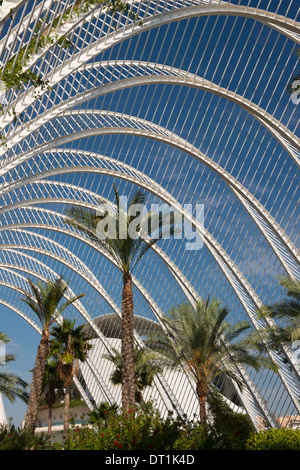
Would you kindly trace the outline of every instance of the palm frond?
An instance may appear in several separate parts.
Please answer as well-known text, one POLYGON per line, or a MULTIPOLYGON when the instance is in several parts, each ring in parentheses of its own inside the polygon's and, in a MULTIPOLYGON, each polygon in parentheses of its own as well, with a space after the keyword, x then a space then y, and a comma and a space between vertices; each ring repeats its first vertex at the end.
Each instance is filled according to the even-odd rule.
MULTIPOLYGON (((67 208, 65 211, 66 218, 65 223, 85 234, 87 237, 100 246, 113 258, 117 265, 123 273, 130 273, 149 249, 162 238, 163 219, 161 214, 159 214, 157 226, 158 233, 157 237, 151 238, 150 233, 151 222, 154 218, 154 214, 148 213, 142 215, 136 219, 136 214, 130 210, 144 206, 145 198, 145 194, 139 187, 128 203, 127 212, 121 206, 121 199, 116 186, 114 184, 114 188, 117 210, 112 212, 111 219, 113 230, 112 234, 104 230, 105 226, 108 224, 107 213, 112 211, 108 207, 108 203, 104 201, 104 207, 103 214, 77 206, 67 208), (128 232, 135 227, 134 236, 128 232)), ((174 215, 170 215, 170 236, 174 235, 174 215)))

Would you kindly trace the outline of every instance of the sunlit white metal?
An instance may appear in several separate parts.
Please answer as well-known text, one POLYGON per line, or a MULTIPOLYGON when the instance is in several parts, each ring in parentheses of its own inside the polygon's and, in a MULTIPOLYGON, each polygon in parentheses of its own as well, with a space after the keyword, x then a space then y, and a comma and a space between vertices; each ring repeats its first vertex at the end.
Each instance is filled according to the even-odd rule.
MULTIPOLYGON (((260 413, 268 423, 269 425, 276 426, 260 398, 258 392, 255 393, 253 385, 251 385, 251 379, 247 378, 246 388, 241 392, 236 389, 237 393, 240 397, 253 422, 257 430, 261 429, 261 424, 257 419, 257 413, 260 413), (257 403, 260 403, 260 409, 257 403)), ((115 403, 116 397, 111 394, 112 390, 102 378, 98 371, 97 367, 89 357, 83 368, 85 375, 88 368, 88 373, 98 384, 104 395, 110 403, 115 403)), ((21 292, 15 283, 14 278, 22 281, 22 288, 26 290, 27 285, 25 277, 13 271, 13 268, 20 269, 19 265, 14 266, 13 264, 1 262, 0 267, 0 276, 3 274, 12 274, 8 281, 0 279, 0 285, 5 285, 17 291, 21 292)), ((180 405, 162 375, 155 379, 157 391, 162 395, 160 399, 165 400, 163 397, 166 393, 168 398, 175 407, 175 409, 182 417, 184 413, 180 405)), ((97 337, 101 339, 101 342, 108 351, 114 345, 109 339, 103 337, 101 331, 99 336, 99 329, 94 321, 88 320, 87 323, 97 337)), ((41 330, 32 319, 23 314, 14 306, 10 304, 2 302, 18 313, 41 334, 41 330)), ((87 401, 88 406, 92 409, 93 407, 86 393, 85 388, 80 385, 80 380, 77 380, 75 384, 79 387, 87 401)), ((17 252, 13 250, 2 247, 6 251, 10 251, 14 255, 29 256, 17 252)), ((31 258, 35 266, 39 266, 38 269, 40 272, 41 263, 31 258)), ((41 278, 41 272, 37 274, 34 268, 32 274, 41 278)), ((243 370, 244 378, 248 377, 246 371, 243 370)), ((42 280, 46 281, 47 277, 42 276, 42 280)), ((170 406, 165 402, 167 410, 170 406)), ((135 338, 139 343, 138 337, 135 338)))
MULTIPOLYGON (((93 135, 98 135, 106 132, 111 133, 129 133, 141 135, 148 138, 160 140, 184 151, 196 158, 218 174, 229 186, 236 195, 248 211, 249 204, 250 206, 250 212, 258 224, 259 222, 255 215, 256 211, 275 233, 294 260, 298 264, 300 260, 299 252, 270 214, 248 190, 223 168, 205 155, 188 142, 173 133, 171 134, 165 129, 144 120, 134 117, 127 116, 123 114, 106 112, 102 111, 103 122, 99 121, 99 129, 92 129, 72 134, 53 140, 47 144, 42 144, 35 149, 29 150, 23 155, 18 155, 13 162, 8 162, 0 171, 0 175, 3 175, 19 164, 27 160, 36 156, 41 152, 45 153, 51 148, 67 143, 75 139, 82 138, 93 135), (112 118, 116 123, 111 127, 112 118), (255 210, 251 212, 251 206, 255 210)), ((289 275, 294 275, 286 265, 282 257, 260 223, 260 225, 261 229, 284 264, 289 275)), ((85 111, 72 111, 62 116, 75 115, 78 117, 81 113, 84 118, 93 112, 85 111)), ((12 182, 1 184, 1 193, 6 192, 6 187, 11 188, 12 182)), ((98 158, 108 158, 99 156, 98 158)))
MULTIPOLYGON (((300 259, 299 252, 281 228, 272 217, 256 199, 256 198, 225 171, 200 153, 195 149, 188 152, 206 164, 209 160, 208 166, 216 171, 227 183, 236 196, 250 214, 272 247, 285 269, 289 276, 299 278, 299 273, 298 266, 300 259), (289 263, 287 256, 290 255, 296 264, 289 263), (287 248, 287 253, 283 250, 287 248), (266 223, 268 227, 265 228, 266 223)), ((144 174, 125 164, 118 162, 111 158, 89 153, 89 155, 99 162, 103 159, 103 165, 107 174, 111 173, 106 168, 106 162, 111 167, 116 166, 119 171, 120 167, 125 173, 130 175, 134 174, 138 179, 145 180, 156 187, 156 183, 144 174)), ((11 190, 36 179, 35 175, 15 182, 7 184, 3 183, 2 190, 2 194, 5 194, 8 189, 11 190)), ((50 171, 42 174, 50 176, 66 170, 64 169, 50 171)), ((68 154, 69 150, 55 149, 55 151, 68 154)), ((78 151, 78 155, 86 155, 86 152, 78 151)), ((158 132, 157 137, 152 137, 158 139, 162 138, 158 132)), ((47 153, 47 150, 42 153, 47 153)))
MULTIPOLYGON (((27 279, 22 275, 9 268, 2 263, 1 262, 0 269, 0 285, 8 287, 14 291, 19 293, 23 295, 23 290, 28 291, 27 279), (7 274, 10 275, 7 279, 7 274), (21 283, 21 286, 16 285, 21 283)), ((36 321, 31 318, 27 315, 22 312, 17 306, 2 299, 1 298, 0 303, 5 306, 12 310, 16 313, 22 318, 30 325, 41 335, 43 330, 37 325, 36 321)), ((90 409, 93 409, 94 407, 86 393, 84 388, 81 386, 80 381, 76 378, 75 382, 87 404, 90 409)), ((106 386, 101 380, 98 376, 97 379, 101 385, 102 389, 105 391, 105 395, 109 398, 111 398, 109 391, 106 386)), ((91 367, 91 371, 93 368, 90 364, 89 357, 86 362, 88 367, 91 367)), ((95 324, 89 326, 94 329, 95 324)), ((41 278, 45 281, 49 278, 41 278)), ((105 348, 107 348, 107 344, 106 346, 104 342, 105 348)), ((39 274, 38 278, 39 277, 41 279, 39 274)), ((113 403, 113 400, 110 402, 113 403)))
MULTIPOLYGON (((39 235, 28 232, 24 232, 27 237, 32 238, 32 242, 28 245, 14 244, 13 239, 10 245, 2 244, 2 250, 23 249, 43 253, 50 257, 54 257, 59 261, 80 273, 79 266, 84 265, 81 261, 75 257, 73 253, 61 246, 57 246, 58 244, 44 236, 39 235), (72 259, 72 264, 65 260, 66 257, 72 259), (63 251, 63 259, 57 253, 58 249, 61 254, 63 251), (41 242, 46 242, 46 245, 49 251, 45 251, 45 243, 38 243, 41 242), (56 245, 57 249, 53 250, 56 245)), ((236 393, 241 398, 246 410, 247 410, 250 416, 254 413, 251 411, 253 407, 257 408, 257 404, 254 404, 256 399, 260 404, 261 410, 264 410, 264 415, 270 425, 274 426, 275 424, 265 408, 263 401, 260 398, 258 393, 254 391, 254 387, 251 383, 251 379, 248 377, 246 382, 249 391, 251 395, 247 397, 245 391, 240 392, 236 387, 236 393)), ((118 309, 107 295, 101 287, 97 289, 97 284, 99 284, 93 275, 86 266, 83 266, 83 271, 88 271, 86 280, 87 279, 89 283, 91 278, 95 287, 99 292, 107 301, 118 315, 122 317, 118 309)), ((92 368, 96 374, 97 368, 92 366, 90 360, 88 366, 92 368)), ((246 378, 248 373, 244 370, 242 372, 242 377, 246 378)), ((180 404, 176 402, 176 409, 180 411, 180 404)), ((190 297, 190 302, 195 306, 195 301, 190 297)), ((22 239, 23 231, 18 231, 22 239)), ((101 384, 101 378, 99 375, 98 380, 101 384)), ((111 403, 113 403, 112 397, 109 397, 111 403)), ((14 231, 10 231, 11 235, 13 235, 14 231)), ((105 394, 109 395, 108 389, 105 394)), ((195 299, 197 295, 194 290, 195 299)), ((166 389, 166 384, 164 384, 164 389, 166 389)), ((91 204, 90 209, 94 208, 91 204)), ((170 390, 167 394, 171 395, 170 390)), ((138 341, 138 336, 136 336, 136 340, 138 341)), ((101 387, 105 389, 102 383, 101 387)), ((255 420, 253 416, 254 422, 255 424, 255 420)))
MULTIPOLYGON (((176 9, 176 2, 168 2, 167 10, 171 10, 165 14, 157 11, 158 15, 146 18, 140 17, 144 20, 142 25, 134 24, 126 25, 118 31, 118 29, 104 36, 104 38, 97 41, 93 37, 94 43, 88 45, 87 50, 84 49, 76 54, 73 54, 72 61, 67 64, 63 70, 61 67, 58 74, 52 73, 49 85, 53 86, 57 80, 61 80, 64 74, 68 74, 72 72, 91 57, 137 33, 141 33, 150 29, 172 22, 186 19, 194 17, 211 15, 242 16, 260 21, 271 27, 279 28, 281 32, 299 43, 300 39, 294 34, 299 35, 300 31, 300 25, 296 22, 280 15, 270 13, 266 11, 255 8, 232 5, 228 4, 222 5, 200 5, 176 9)), ((35 97, 33 92, 16 105, 16 111, 20 112, 34 101, 35 97)), ((82 21, 86 20, 95 13, 97 16, 97 8, 95 8, 88 14, 83 16, 82 21)), ((70 21, 69 26, 70 31, 75 27, 70 21)), ((146 8, 152 2, 143 2, 146 8)), ((67 23, 63 32, 66 34, 68 26, 67 23)), ((40 58, 39 54, 35 60, 40 58)))
MULTIPOLYGON (((52 277, 58 276, 44 264, 31 256, 21 251, 3 246, 2 249, 0 267, 0 273, 10 273, 19 280, 23 280, 23 289, 27 290, 26 278, 13 271, 13 269, 20 270, 39 278, 45 282, 52 277), (24 264, 24 258, 26 261, 24 264)), ((87 324, 101 341, 101 343, 104 347, 102 353, 110 351, 113 345, 109 338, 105 337, 95 321, 90 317, 81 302, 77 301, 73 304, 86 321, 87 324)), ((178 413, 183 417, 184 413, 180 404, 176 400, 163 376, 155 379, 157 392, 161 393, 160 383, 162 384, 164 392, 168 394, 169 398, 173 397, 173 403, 178 413)), ((97 367, 94 367, 88 360, 87 365, 92 375, 96 377, 96 381, 101 385, 101 389, 105 391, 105 395, 109 400, 110 404, 115 402, 105 382, 97 371, 97 367)), ((118 308, 109 297, 102 287, 97 282, 94 286, 113 309, 117 315, 121 318, 121 313, 118 308)), ((61 258, 56 255, 56 259, 72 269, 76 269, 72 264, 67 262, 64 258, 61 258)), ((8 282, 4 284, 16 290, 17 288, 13 279, 8 282)), ((155 312, 159 320, 161 313, 156 311, 154 302, 152 300, 152 308, 155 312)), ((53 256, 52 252, 47 252, 40 248, 38 251, 49 256, 53 256)), ((69 288, 66 299, 69 299, 75 295, 69 288)), ((142 346, 142 342, 135 332, 135 341, 142 346)), ((35 325, 35 323, 27 317, 23 316, 30 324, 35 325)), ((82 273, 79 273, 89 282, 91 280, 82 273)), ((151 301, 149 294, 146 294, 149 305, 151 301)), ((112 371, 108 370, 108 378, 112 371)), ((137 283, 133 277, 133 284, 137 283)), ((25 247, 29 248, 34 251, 32 247, 25 247)), ((110 369, 113 367, 111 363, 110 369)), ((251 403, 251 399, 247 401, 251 403)), ((248 387, 251 387, 249 382, 248 387)))
MULTIPOLYGON (((222 168, 213 162, 200 152, 172 133, 170 145, 179 146, 206 164, 220 175, 229 185, 241 202, 250 212, 254 219, 259 225, 262 231, 270 243, 289 275, 298 277, 297 272, 295 275, 295 270, 289 268, 280 252, 280 245, 278 250, 272 240, 255 215, 256 211, 268 224, 271 229, 275 231, 276 236, 279 236, 281 241, 288 250, 289 254, 293 257, 297 264, 299 263, 299 252, 293 245, 284 232, 270 215, 258 201, 238 182, 222 168), (253 205, 255 210, 251 210, 251 205, 253 205), (245 198, 250 205, 246 204, 245 198)), ((144 121, 135 118, 133 122, 134 127, 139 122, 143 126, 143 130, 149 128, 153 131, 154 129, 155 135, 147 134, 152 138, 162 139, 161 135, 167 136, 165 142, 169 137, 167 131, 144 121)), ((122 121, 122 123, 127 120, 130 121, 129 117, 124 116, 111 113, 107 113, 108 116, 113 117, 122 121)), ((38 154, 38 149, 34 154, 30 154, 25 157, 17 156, 17 163, 38 154)), ((68 138, 61 138, 61 142, 64 143, 73 137, 69 136, 68 138)), ((131 132, 131 128, 125 129, 124 132, 131 132)), ((2 192, 5 193, 5 183, 2 187, 2 192)), ((82 114, 87 115, 89 111, 82 111, 82 114)), ((47 151, 47 147, 43 146, 43 152, 47 151)), ((11 164, 8 164, 8 169, 12 168, 11 164)), ((50 146, 52 147, 55 141, 52 141, 50 146)), ((9 188, 12 187, 10 181, 9 188)), ((70 113, 75 115, 75 112, 70 113)), ((108 131, 111 132, 111 127, 108 131)))
MULTIPOLYGON (((299 167, 300 139, 285 126, 258 105, 230 90, 189 72, 160 64, 132 61, 117 61, 112 63, 108 62, 94 63, 91 65, 84 66, 84 70, 103 68, 110 69, 115 73, 116 68, 124 68, 133 69, 133 74, 138 75, 131 78, 122 78, 118 80, 113 80, 113 75, 110 83, 97 86, 90 90, 79 93, 76 97, 70 98, 56 106, 52 107, 50 114, 46 112, 30 122, 30 131, 33 132, 42 125, 52 119, 63 114, 68 110, 85 102, 103 95, 124 89, 137 86, 152 84, 181 85, 208 91, 233 102, 239 105, 250 113, 270 131, 291 156, 299 167)), ((23 124, 14 133, 12 144, 16 144, 28 135, 28 125, 23 124)), ((10 140, 7 138, 7 145, 10 146, 10 140)), ((107 72, 104 79, 108 79, 107 72)), ((88 114, 87 109, 82 112, 88 114)))

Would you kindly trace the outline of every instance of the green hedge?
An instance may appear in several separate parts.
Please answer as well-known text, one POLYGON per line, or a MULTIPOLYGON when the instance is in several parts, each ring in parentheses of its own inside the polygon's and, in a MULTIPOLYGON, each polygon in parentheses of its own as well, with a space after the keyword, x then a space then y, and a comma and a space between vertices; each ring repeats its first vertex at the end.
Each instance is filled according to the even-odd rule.
POLYGON ((300 429, 296 430, 281 428, 283 429, 271 429, 267 431, 261 431, 253 436, 247 443, 246 448, 248 450, 300 450, 300 429))
MULTIPOLYGON (((272 429, 262 432, 255 432, 247 416, 235 413, 217 397, 212 397, 210 401, 210 409, 213 420, 213 425, 203 424, 173 417, 170 413, 166 418, 162 418, 158 410, 149 403, 132 408, 128 414, 122 413, 107 413, 104 419, 98 425, 93 427, 86 425, 70 427, 66 438, 61 443, 57 443, 50 448, 54 450, 160 450, 168 451, 181 450, 300 450, 300 430, 282 429, 272 429)), ((34 435, 27 431, 16 429, 12 426, 0 428, 0 450, 27 449, 45 449, 51 445, 46 436, 34 435)))
POLYGON ((249 435, 247 441, 243 435, 244 423, 242 423, 242 431, 238 423, 229 432, 217 430, 211 425, 181 423, 169 417, 164 421, 155 410, 152 414, 145 415, 140 411, 135 411, 129 416, 115 416, 106 420, 106 425, 95 429, 85 426, 81 428, 77 427, 69 430, 67 438, 61 443, 54 446, 55 450, 142 450, 180 450, 184 451, 205 450, 300 450, 300 430, 282 429, 274 429, 249 435))
POLYGON ((68 450, 167 450, 172 449, 172 445, 179 436, 181 431, 182 422, 169 416, 165 419, 162 418, 157 410, 153 408, 151 404, 146 404, 142 406, 130 409, 128 414, 124 413, 119 414, 113 413, 107 415, 106 419, 95 428, 91 428, 87 426, 76 427, 68 431, 68 436, 64 439, 62 444, 56 444, 54 448, 57 450, 61 449, 68 450))

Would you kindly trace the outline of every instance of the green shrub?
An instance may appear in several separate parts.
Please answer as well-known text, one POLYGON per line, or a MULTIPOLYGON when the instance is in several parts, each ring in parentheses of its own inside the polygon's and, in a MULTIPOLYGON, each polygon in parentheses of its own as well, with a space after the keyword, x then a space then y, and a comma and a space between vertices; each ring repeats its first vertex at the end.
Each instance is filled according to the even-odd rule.
POLYGON ((174 419, 169 415, 165 420, 160 416, 159 412, 149 403, 130 409, 128 414, 123 412, 119 414, 114 413, 108 414, 104 422, 97 427, 93 429, 87 426, 77 427, 70 429, 67 436, 63 441, 61 446, 56 445, 56 449, 61 448, 67 450, 169 450, 180 434, 181 423, 178 419, 174 419))
POLYGON ((245 449, 246 443, 253 434, 255 430, 248 416, 245 414, 238 413, 233 411, 217 391, 211 391, 207 400, 209 407, 212 423, 206 443, 206 447, 218 450, 241 450, 245 449))
POLYGON ((272 429, 265 431, 261 431, 257 433, 248 441, 246 446, 247 450, 300 450, 300 429, 296 430, 281 428, 283 429, 272 429))
POLYGON ((177 438, 172 447, 172 450, 205 450, 210 447, 209 426, 201 424, 196 424, 192 426, 184 426, 180 433, 179 437, 177 438))
POLYGON ((8 426, 0 427, 0 450, 44 450, 50 448, 50 444, 47 436, 43 434, 35 434, 28 430, 17 428, 13 425, 9 424, 8 426))
POLYGON ((151 403, 144 404, 131 409, 128 414, 124 413, 108 412, 102 422, 96 426, 86 425, 70 428, 67 436, 62 443, 56 443, 52 448, 58 450, 62 449, 69 450, 163 450, 181 450, 185 451, 204 450, 300 450, 300 430, 296 431, 285 429, 273 429, 263 432, 256 433, 249 419, 246 415, 233 412, 220 396, 215 394, 209 397, 210 415, 212 419, 212 424, 205 424, 197 422, 190 422, 169 416, 162 418, 158 410, 153 407, 151 403))

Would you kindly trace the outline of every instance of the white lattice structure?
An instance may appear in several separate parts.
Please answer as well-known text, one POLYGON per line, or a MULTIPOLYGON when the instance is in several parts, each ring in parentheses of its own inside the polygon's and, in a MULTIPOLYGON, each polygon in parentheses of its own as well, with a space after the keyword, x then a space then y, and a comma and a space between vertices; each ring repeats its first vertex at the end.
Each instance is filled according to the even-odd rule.
MULTIPOLYGON (((112 365, 101 360, 101 354, 112 346, 115 340, 101 330, 98 319, 108 314, 120 315, 122 278, 113 260, 83 235, 64 224, 63 211, 68 204, 96 208, 100 197, 113 202, 113 183, 117 184, 120 193, 130 196, 138 186, 149 196, 147 204, 169 204, 191 223, 204 242, 202 249, 186 251, 185 239, 164 239, 149 252, 134 273, 134 303, 137 316, 136 341, 141 342, 142 323, 159 324, 160 316, 178 302, 195 302, 198 296, 215 296, 231 309, 231 322, 248 319, 255 330, 264 326, 256 314, 257 307, 281 299, 283 293, 278 284, 278 276, 283 274, 299 278, 298 221, 299 178, 298 173, 300 149, 298 97, 289 95, 285 89, 298 69, 295 49, 300 43, 299 4, 297 0, 251 0, 129 1, 130 8, 141 20, 134 22, 128 14, 113 16, 100 2, 77 9, 91 2, 41 0, 3 1, 0 18, 0 58, 2 71, 23 60, 23 70, 30 69, 47 81, 49 87, 38 90, 30 83, 18 90, 7 90, 3 98, 0 126, 4 141, 0 148, 0 233, 2 248, 0 255, 0 302, 15 311, 39 331, 36 320, 14 293, 26 285, 26 276, 43 279, 63 274, 73 292, 87 294, 68 314, 89 325, 95 335, 97 347, 84 368, 84 379, 78 385, 89 406, 102 400, 119 401, 119 392, 108 383, 112 365), (195 207, 204 205, 204 223, 196 218, 195 207), (59 42, 65 35, 73 45, 64 49, 59 42), (48 40, 39 48, 39 39, 47 36, 48 40)), ((258 429, 263 418, 268 425, 277 426, 279 417, 300 413, 299 392, 299 366, 287 349, 283 358, 268 352, 279 367, 279 373, 239 370, 246 379, 247 388, 238 401, 258 429)), ((178 412, 197 413, 193 388, 167 374, 158 380, 152 391, 163 411, 173 404, 178 412)))

